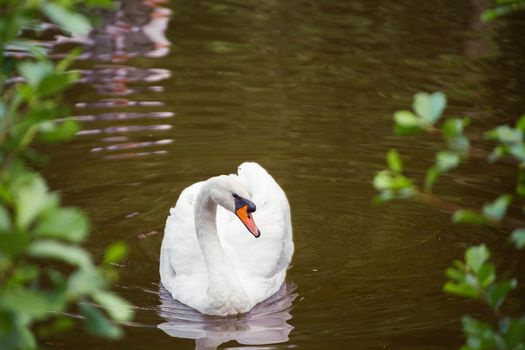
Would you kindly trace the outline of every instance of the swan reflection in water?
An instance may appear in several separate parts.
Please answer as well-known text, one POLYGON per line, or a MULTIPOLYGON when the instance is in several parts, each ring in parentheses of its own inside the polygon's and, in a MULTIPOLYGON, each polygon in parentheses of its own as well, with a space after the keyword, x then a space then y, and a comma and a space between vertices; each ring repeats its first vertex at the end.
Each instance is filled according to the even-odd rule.
POLYGON ((193 309, 173 299, 169 292, 161 284, 159 293, 160 299, 160 316, 167 320, 157 326, 167 334, 173 337, 195 339, 196 343, 196 349, 215 349, 221 344, 234 340, 243 345, 264 345, 288 342, 290 332, 294 327, 286 322, 293 317, 290 313, 293 301, 297 298, 296 286, 286 281, 279 291, 268 299, 257 305, 248 313, 234 317, 221 317, 204 315, 193 309))

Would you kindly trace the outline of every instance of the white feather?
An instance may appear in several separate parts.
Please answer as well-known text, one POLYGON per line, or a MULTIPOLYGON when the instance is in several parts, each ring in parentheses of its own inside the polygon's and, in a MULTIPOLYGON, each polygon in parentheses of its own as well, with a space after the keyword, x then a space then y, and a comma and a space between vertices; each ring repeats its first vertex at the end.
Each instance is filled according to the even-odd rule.
POLYGON ((162 283, 175 299, 203 313, 218 315, 225 315, 246 312, 260 302, 268 298, 278 291, 284 281, 287 269, 293 254, 292 232, 289 205, 284 192, 270 175, 257 163, 242 163, 238 169, 238 175, 230 175, 233 179, 242 184, 257 209, 252 215, 261 233, 260 238, 255 238, 232 212, 219 206, 216 213, 217 232, 224 255, 224 262, 212 267, 208 266, 197 236, 194 213, 198 195, 205 182, 198 182, 185 189, 180 195, 175 207, 170 210, 170 215, 167 220, 161 249, 160 272, 162 283), (214 277, 216 284, 209 284, 214 277))

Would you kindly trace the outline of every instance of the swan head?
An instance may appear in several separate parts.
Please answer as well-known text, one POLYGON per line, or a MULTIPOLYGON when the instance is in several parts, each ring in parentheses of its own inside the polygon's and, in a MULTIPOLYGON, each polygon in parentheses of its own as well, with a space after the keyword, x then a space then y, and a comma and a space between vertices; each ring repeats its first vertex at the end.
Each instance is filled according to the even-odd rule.
POLYGON ((260 236, 260 232, 255 223, 252 213, 256 211, 256 205, 251 201, 251 197, 244 185, 233 176, 222 175, 215 178, 214 185, 210 191, 210 196, 215 202, 236 215, 241 221, 252 235, 257 238, 260 236))

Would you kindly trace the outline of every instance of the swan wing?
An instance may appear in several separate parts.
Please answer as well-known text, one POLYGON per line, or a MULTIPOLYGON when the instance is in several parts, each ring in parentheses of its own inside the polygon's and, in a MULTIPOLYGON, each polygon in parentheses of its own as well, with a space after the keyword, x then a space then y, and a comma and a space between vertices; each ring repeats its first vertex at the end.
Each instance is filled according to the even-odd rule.
MULTIPOLYGON (((284 192, 267 171, 256 163, 242 163, 238 169, 237 180, 244 184, 257 208, 252 215, 261 232, 261 237, 255 238, 234 214, 219 206, 217 213, 217 231, 225 254, 232 265, 246 293, 253 305, 269 297, 279 290, 284 280, 293 252, 292 233, 289 204, 284 192)), ((162 284, 178 300, 199 310, 204 309, 207 303, 208 271, 196 234, 194 221, 194 206, 203 182, 199 182, 185 189, 180 195, 174 208, 170 208, 170 214, 167 220, 161 250, 160 272, 162 284)))
POLYGON ((257 163, 245 162, 238 167, 238 180, 244 184, 257 208, 253 214, 254 220, 262 234, 258 239, 251 235, 235 215, 220 207, 217 216, 217 223, 219 236, 226 254, 234 266, 248 294, 255 299, 264 299, 274 293, 281 286, 293 253, 292 233, 289 203, 284 192, 270 174, 257 163))
POLYGON ((184 303, 188 304, 188 300, 184 300, 186 295, 196 299, 203 298, 206 290, 207 272, 204 258, 197 239, 194 222, 194 205, 196 197, 201 187, 203 182, 198 182, 186 188, 180 195, 175 206, 170 209, 170 214, 167 219, 161 248, 160 267, 161 282, 172 294, 177 299, 184 303))

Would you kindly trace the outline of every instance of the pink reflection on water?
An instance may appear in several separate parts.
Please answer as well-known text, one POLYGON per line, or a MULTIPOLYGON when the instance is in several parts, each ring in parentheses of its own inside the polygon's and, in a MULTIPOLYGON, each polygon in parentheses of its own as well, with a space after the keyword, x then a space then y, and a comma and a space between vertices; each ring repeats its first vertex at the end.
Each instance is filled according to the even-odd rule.
POLYGON ((158 92, 163 90, 163 86, 141 86, 129 87, 129 84, 135 82, 158 82, 169 78, 171 75, 170 70, 154 68, 146 69, 122 65, 97 65, 91 70, 86 70, 82 71, 82 75, 81 82, 90 84, 101 94, 106 94, 127 95, 141 91, 153 91, 158 92))
POLYGON ((117 144, 112 145, 103 147, 97 147, 90 150, 93 152, 97 152, 105 150, 108 151, 116 151, 130 149, 158 146, 167 145, 173 143, 173 140, 169 139, 164 139, 155 141, 136 142, 132 142, 117 144))
POLYGON ((112 136, 108 137, 105 137, 100 140, 103 142, 109 143, 114 142, 123 142, 128 140, 130 139, 126 136, 112 136))
MULTIPOLYGON (((289 335, 293 328, 288 322, 292 318, 291 311, 293 303, 297 296, 295 284, 286 283, 275 295, 254 307, 249 313, 234 317, 217 317, 204 315, 193 309, 173 299, 169 292, 161 286, 159 292, 160 302, 159 313, 166 321, 158 325, 159 328, 172 337, 195 339, 196 349, 216 349, 219 345, 233 340, 246 345, 265 345, 282 343, 288 341, 289 335)), ((264 347, 268 349, 272 347, 264 347)))
MULTIPOLYGON (((119 2, 120 8, 112 13, 106 12, 103 17, 103 23, 100 27, 95 29, 87 35, 70 37, 59 34, 54 35, 53 40, 38 40, 33 43, 49 53, 50 58, 59 59, 65 58, 65 52, 50 53, 56 48, 62 45, 84 45, 84 53, 76 58, 81 60, 94 59, 115 62, 124 62, 135 56, 156 57, 162 57, 168 54, 171 43, 165 35, 172 13, 170 9, 161 7, 166 2, 146 1, 128 1, 119 2)), ((11 46, 6 49, 6 55, 18 58, 28 58, 33 56, 23 47, 11 46)), ((46 30, 51 28, 40 28, 46 30)), ((56 27, 52 28, 56 31, 56 27)))
POLYGON ((95 115, 91 115, 75 116, 71 118, 78 121, 86 122, 101 120, 127 120, 147 118, 170 118, 176 115, 172 112, 150 112, 146 113, 124 112, 119 113, 106 113, 95 115))
POLYGON ((156 92, 163 91, 163 86, 155 86, 139 87, 129 88, 127 84, 123 81, 114 80, 116 81, 107 82, 106 84, 93 84, 98 93, 103 94, 108 94, 119 95, 124 96, 139 92, 146 92, 151 91, 156 92))
MULTIPOLYGON (((102 100, 87 93, 86 101, 73 101, 76 108, 94 110, 84 111, 73 119, 90 128, 79 131, 78 135, 86 136, 85 140, 91 152, 97 152, 104 159, 123 159, 168 154, 167 146, 174 142, 167 133, 172 127, 166 119, 174 117, 174 112, 150 111, 166 105, 161 99, 149 101, 142 99, 156 98, 154 94, 164 92, 163 81, 171 77, 170 69, 152 68, 155 64, 152 59, 141 67, 134 67, 124 62, 133 57, 161 57, 169 53, 170 43, 165 34, 172 14, 171 10, 165 7, 168 1, 164 0, 127 0, 115 2, 118 8, 113 11, 102 11, 100 25, 85 36, 67 37, 55 26, 48 26, 44 23, 41 30, 46 32, 34 43, 42 48, 53 59, 63 58, 72 46, 83 46, 83 53, 75 60, 89 60, 89 68, 81 70, 80 83, 87 84, 100 95, 105 95, 102 100), (128 124, 127 120, 135 120, 134 124, 141 124, 151 120, 148 124, 165 123, 156 125, 119 125, 128 124), (129 97, 141 91, 145 97, 129 97), (145 112, 133 107, 151 107, 145 112), (163 132, 161 140, 157 139, 158 132, 163 132), (144 150, 150 147, 159 147, 150 151, 144 150), (151 119, 165 119, 155 122, 151 119), (95 114, 95 110, 105 113, 95 114)), ((18 57, 32 56, 24 50, 24 47, 9 47, 6 54, 18 57)), ((18 78, 11 83, 22 80, 18 78)))
POLYGON ((76 135, 88 135, 104 133, 126 133, 130 132, 153 131, 161 131, 168 130, 172 129, 172 125, 164 124, 159 125, 135 126, 114 126, 101 129, 94 129, 80 130, 76 135))
POLYGON ((95 65, 92 70, 85 70, 81 71, 82 76, 81 81, 86 83, 99 82, 105 82, 120 79, 129 82, 158 82, 167 79, 171 77, 171 73, 168 69, 154 68, 149 68, 147 69, 123 65, 95 65))
POLYGON ((97 129, 89 129, 87 130, 81 130, 76 133, 76 135, 91 135, 100 134, 104 131, 103 130, 97 129))
MULTIPOLYGON (((153 1, 121 1, 118 10, 112 13, 105 13, 102 25, 85 36, 68 37, 57 35, 53 44, 64 44, 68 45, 79 44, 84 46, 85 52, 79 59, 94 59, 113 62, 123 62, 137 56, 154 57, 163 57, 169 53, 170 43, 165 34, 172 14, 171 10, 162 6, 165 2, 153 1)), ((64 55, 56 54, 57 59, 64 55)))
POLYGON ((127 99, 121 98, 123 99, 118 99, 103 99, 98 101, 92 102, 79 102, 75 104, 75 107, 80 108, 99 108, 118 107, 141 106, 163 106, 165 103, 158 101, 134 101, 127 99))

